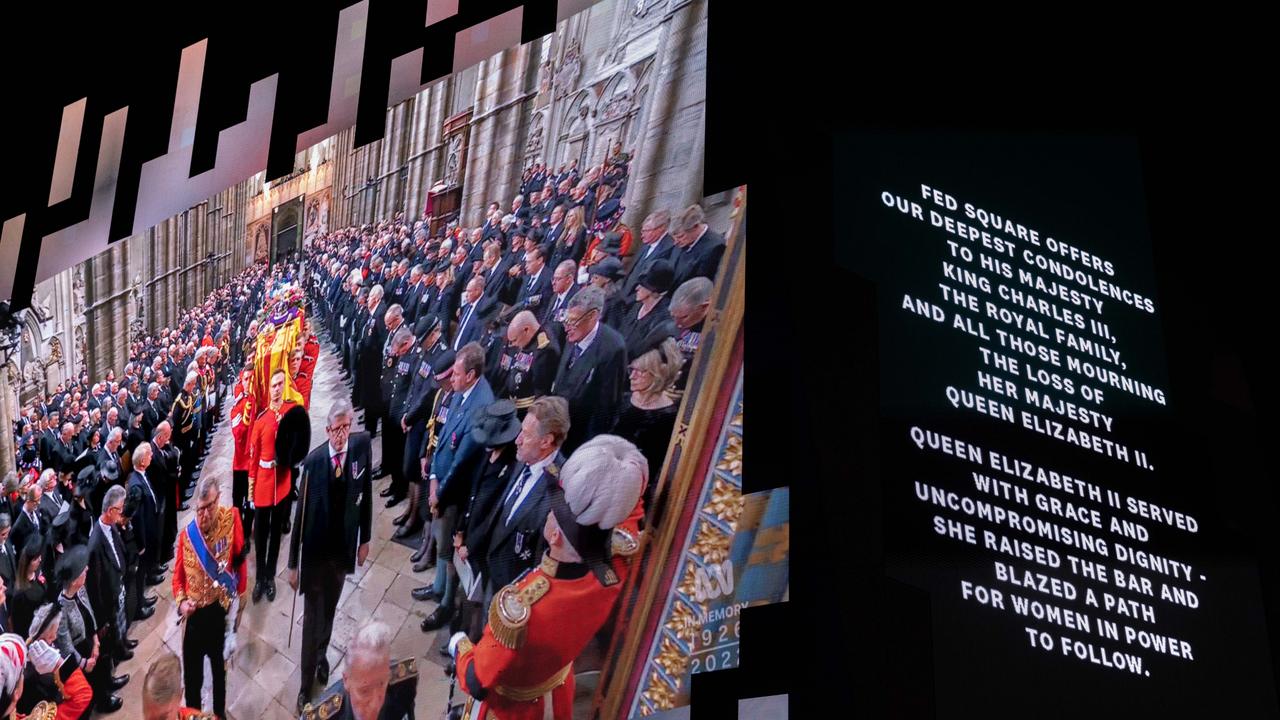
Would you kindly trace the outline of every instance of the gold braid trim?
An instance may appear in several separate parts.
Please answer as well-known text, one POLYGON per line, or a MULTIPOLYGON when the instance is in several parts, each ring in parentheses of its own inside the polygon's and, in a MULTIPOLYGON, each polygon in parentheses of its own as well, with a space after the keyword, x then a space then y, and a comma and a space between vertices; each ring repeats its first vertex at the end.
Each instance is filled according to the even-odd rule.
POLYGON ((565 682, 572 669, 572 663, 569 663, 551 677, 535 686, 513 688, 508 686, 498 685, 494 688, 496 692, 506 698, 519 702, 530 702, 542 697, 565 682))
POLYGON ((490 606, 489 617, 489 625, 496 640, 506 648, 516 650, 522 645, 532 605, 544 596, 550 589, 550 582, 546 577, 540 576, 521 588, 514 583, 506 586, 496 594, 490 606))
POLYGON ((55 720, 57 713, 57 705, 49 701, 45 700, 39 702, 26 717, 29 720, 55 720))

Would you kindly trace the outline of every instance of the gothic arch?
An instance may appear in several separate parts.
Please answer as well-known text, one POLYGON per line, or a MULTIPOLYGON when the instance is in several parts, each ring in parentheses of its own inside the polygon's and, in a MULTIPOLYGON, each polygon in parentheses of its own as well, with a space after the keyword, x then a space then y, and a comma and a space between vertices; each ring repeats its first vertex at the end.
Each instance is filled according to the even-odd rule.
POLYGON ((580 165, 586 166, 586 154, 590 148, 591 119, 595 105, 595 96, 588 90, 583 90, 576 95, 568 105, 562 118, 558 145, 561 149, 561 157, 557 160, 549 160, 548 164, 554 166, 567 163, 576 158, 580 165))

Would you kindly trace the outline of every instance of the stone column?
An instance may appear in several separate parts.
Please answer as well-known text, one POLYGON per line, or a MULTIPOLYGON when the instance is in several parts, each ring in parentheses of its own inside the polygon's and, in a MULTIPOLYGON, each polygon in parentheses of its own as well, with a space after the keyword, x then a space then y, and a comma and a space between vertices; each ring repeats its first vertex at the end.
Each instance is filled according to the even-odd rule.
POLYGON ((13 388, 10 382, 9 363, 0 364, 0 478, 10 470, 16 470, 14 455, 15 451, 13 437, 13 409, 16 402, 13 388))

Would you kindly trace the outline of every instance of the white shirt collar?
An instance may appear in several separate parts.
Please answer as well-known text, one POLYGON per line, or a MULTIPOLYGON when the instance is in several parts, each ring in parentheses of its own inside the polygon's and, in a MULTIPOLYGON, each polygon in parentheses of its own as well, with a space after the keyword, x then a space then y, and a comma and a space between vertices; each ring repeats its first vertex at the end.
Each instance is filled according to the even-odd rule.
POLYGON ((341 450, 339 451, 334 450, 332 443, 325 443, 329 451, 329 456, 331 460, 339 454, 345 453, 348 451, 349 443, 349 436, 348 439, 341 450))
POLYGON ((600 323, 597 321, 594 329, 580 341, 577 344, 581 349, 584 354, 599 333, 600 323))
POLYGON ((475 389, 479 383, 479 379, 476 382, 472 384, 470 388, 462 392, 461 404, 465 404, 470 395, 475 389))
POLYGON ((709 225, 704 225, 702 230, 696 239, 685 248, 685 252, 693 248, 701 238, 709 229, 709 225))

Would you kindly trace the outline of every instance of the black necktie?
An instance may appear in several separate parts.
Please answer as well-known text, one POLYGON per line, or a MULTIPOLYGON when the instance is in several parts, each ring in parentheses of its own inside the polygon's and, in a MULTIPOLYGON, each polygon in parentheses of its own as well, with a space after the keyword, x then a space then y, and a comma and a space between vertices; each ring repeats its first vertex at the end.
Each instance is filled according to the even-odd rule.
POLYGON ((526 466, 519 477, 515 486, 505 505, 504 512, 504 524, 510 524, 511 515, 526 482, 531 476, 531 466, 526 466))

